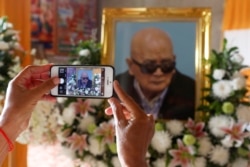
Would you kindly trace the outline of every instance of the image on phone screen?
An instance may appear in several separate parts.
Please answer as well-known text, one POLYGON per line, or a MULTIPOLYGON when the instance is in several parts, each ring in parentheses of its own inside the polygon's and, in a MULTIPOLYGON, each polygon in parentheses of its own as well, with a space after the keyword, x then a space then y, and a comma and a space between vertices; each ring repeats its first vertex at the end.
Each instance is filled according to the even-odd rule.
MULTIPOLYGON (((107 85, 105 75, 105 67, 99 67, 101 66, 96 67, 92 66, 90 67, 72 66, 67 67, 59 66, 57 72, 58 70, 58 76, 60 79, 60 84, 56 87, 58 96, 63 96, 90 97, 101 97, 105 96, 105 87, 107 90, 107 86, 112 86, 112 84, 108 85, 107 85)), ((112 81, 112 78, 110 78, 110 81, 112 81)))

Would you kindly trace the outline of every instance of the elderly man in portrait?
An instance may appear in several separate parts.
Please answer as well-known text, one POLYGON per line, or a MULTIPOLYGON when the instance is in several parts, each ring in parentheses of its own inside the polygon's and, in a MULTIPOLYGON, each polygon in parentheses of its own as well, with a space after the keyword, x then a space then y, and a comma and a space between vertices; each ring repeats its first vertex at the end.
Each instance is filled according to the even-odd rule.
POLYGON ((130 55, 126 60, 128 67, 128 71, 125 72, 116 76, 116 79, 125 90, 144 110, 147 113, 153 114, 155 119, 171 119, 186 120, 189 118, 194 118, 195 106, 195 80, 183 74, 176 69, 176 58, 173 49, 172 41, 167 33, 158 28, 148 27, 150 28, 145 28, 139 31, 132 37, 130 55))
POLYGON ((92 86, 92 81, 89 77, 87 72, 83 71, 81 74, 80 79, 78 81, 78 88, 81 89, 91 88, 92 86))

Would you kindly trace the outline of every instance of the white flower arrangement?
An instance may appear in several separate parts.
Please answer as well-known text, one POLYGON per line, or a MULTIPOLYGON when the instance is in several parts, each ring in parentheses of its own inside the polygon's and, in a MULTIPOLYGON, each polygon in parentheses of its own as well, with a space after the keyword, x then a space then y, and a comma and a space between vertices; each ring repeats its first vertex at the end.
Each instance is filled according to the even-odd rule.
MULTIPOLYGON (((116 167, 120 167, 120 163, 117 156, 115 140, 115 131, 112 117, 105 116, 104 110, 107 106, 107 102, 105 100, 95 99, 67 98, 58 98, 57 106, 59 107, 61 113, 58 120, 59 125, 61 130, 57 134, 58 140, 66 150, 65 154, 70 154, 70 156, 75 163, 75 166, 81 167, 82 166, 88 166, 92 167, 101 166, 105 167, 108 166, 116 167)), ((73 58, 69 61, 73 64, 78 65, 80 64, 85 65, 96 65, 100 64, 101 52, 101 45, 98 43, 91 40, 89 41, 81 41, 76 45, 72 51, 73 58)))
MULTIPOLYGON (((225 39, 223 51, 218 53, 214 50, 209 62, 210 70, 207 76, 210 83, 209 87, 204 87, 205 95, 202 99, 202 103, 197 110, 205 113, 199 122, 190 119, 186 122, 174 120, 157 120, 155 126, 155 133, 153 137, 146 156, 147 161, 150 167, 220 167, 224 166, 241 167, 246 167, 250 165, 249 156, 250 158, 250 117, 249 102, 243 100, 247 92, 245 83, 246 79, 240 72, 244 67, 241 63, 243 62, 242 58, 238 53, 237 47, 230 48, 226 48, 227 41, 225 39)), ((47 131, 41 127, 40 132, 53 132, 64 149, 66 155, 72 158, 76 167, 90 166, 91 167, 120 167, 116 149, 115 136, 115 131, 112 118, 105 115, 103 110, 107 107, 105 100, 60 98, 59 97, 56 105, 47 106, 48 113, 56 117, 48 120, 41 118, 44 122, 49 122, 53 125, 49 120, 53 120, 57 126, 44 127, 54 129, 47 131)), ((95 55, 100 55, 100 45, 89 41, 85 42, 81 42, 74 51, 77 56, 70 62, 84 64, 97 64, 100 59, 95 55)))
POLYGON ((14 77, 16 76, 18 72, 20 72, 22 68, 20 58, 24 53, 24 51, 21 46, 19 42, 20 38, 19 37, 19 31, 14 30, 13 28, 13 24, 9 22, 8 21, 7 17, 1 17, 0 20, 0 94, 4 96, 9 81, 14 77))
POLYGON ((16 140, 20 143, 25 144, 50 144, 54 143, 58 140, 58 136, 56 135, 61 131, 60 120, 59 121, 60 116, 59 109, 56 107, 54 102, 44 101, 39 101, 35 107, 30 120, 28 129, 27 129, 19 135, 18 139, 16 140))
POLYGON ((217 52, 213 50, 211 58, 208 62, 210 66, 210 70, 207 76, 211 85, 203 89, 205 91, 205 95, 202 99, 202 103, 197 110, 204 113, 203 117, 200 122, 196 122, 190 119, 186 122, 181 122, 173 120, 165 122, 166 121, 158 121, 155 126, 156 131, 149 149, 148 155, 147 155, 149 166, 177 167, 222 167, 235 166, 248 167, 250 164, 249 158, 250 154, 250 114, 249 101, 244 101, 247 92, 246 85, 246 79, 241 73, 241 69, 246 68, 241 64, 243 60, 242 56, 238 53, 238 47, 226 48, 227 41, 224 39, 224 47, 222 52, 217 52), (164 144, 162 144, 162 140, 166 140, 164 144), (171 140, 171 144, 169 147, 169 140, 171 140))

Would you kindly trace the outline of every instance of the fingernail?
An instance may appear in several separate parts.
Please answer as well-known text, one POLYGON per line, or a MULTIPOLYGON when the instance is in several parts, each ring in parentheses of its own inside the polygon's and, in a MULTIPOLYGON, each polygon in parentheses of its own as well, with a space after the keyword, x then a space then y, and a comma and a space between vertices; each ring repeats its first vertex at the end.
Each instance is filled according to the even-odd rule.
POLYGON ((60 79, 58 78, 53 78, 53 82, 56 86, 57 85, 60 83, 60 79))
POLYGON ((119 85, 119 83, 116 79, 115 84, 118 85, 119 85))
POLYGON ((112 100, 109 99, 107 100, 110 105, 112 104, 112 100))

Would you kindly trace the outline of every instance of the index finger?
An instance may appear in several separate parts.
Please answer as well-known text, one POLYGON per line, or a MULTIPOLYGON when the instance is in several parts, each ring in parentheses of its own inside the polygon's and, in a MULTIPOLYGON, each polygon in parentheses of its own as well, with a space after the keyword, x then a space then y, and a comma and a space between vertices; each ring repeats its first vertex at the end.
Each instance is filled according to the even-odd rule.
POLYGON ((22 76, 21 78, 23 78, 28 79, 26 78, 38 79, 47 78, 46 75, 49 76, 49 72, 52 65, 53 64, 49 64, 45 65, 39 65, 41 66, 35 65, 37 66, 33 65, 32 66, 30 65, 25 67, 23 71, 18 74, 17 77, 22 76))
POLYGON ((114 84, 114 89, 119 98, 124 104, 124 105, 131 113, 135 118, 142 117, 146 116, 146 115, 142 110, 138 104, 128 95, 125 92, 120 86, 118 82, 118 81, 115 80, 113 84, 114 84))

